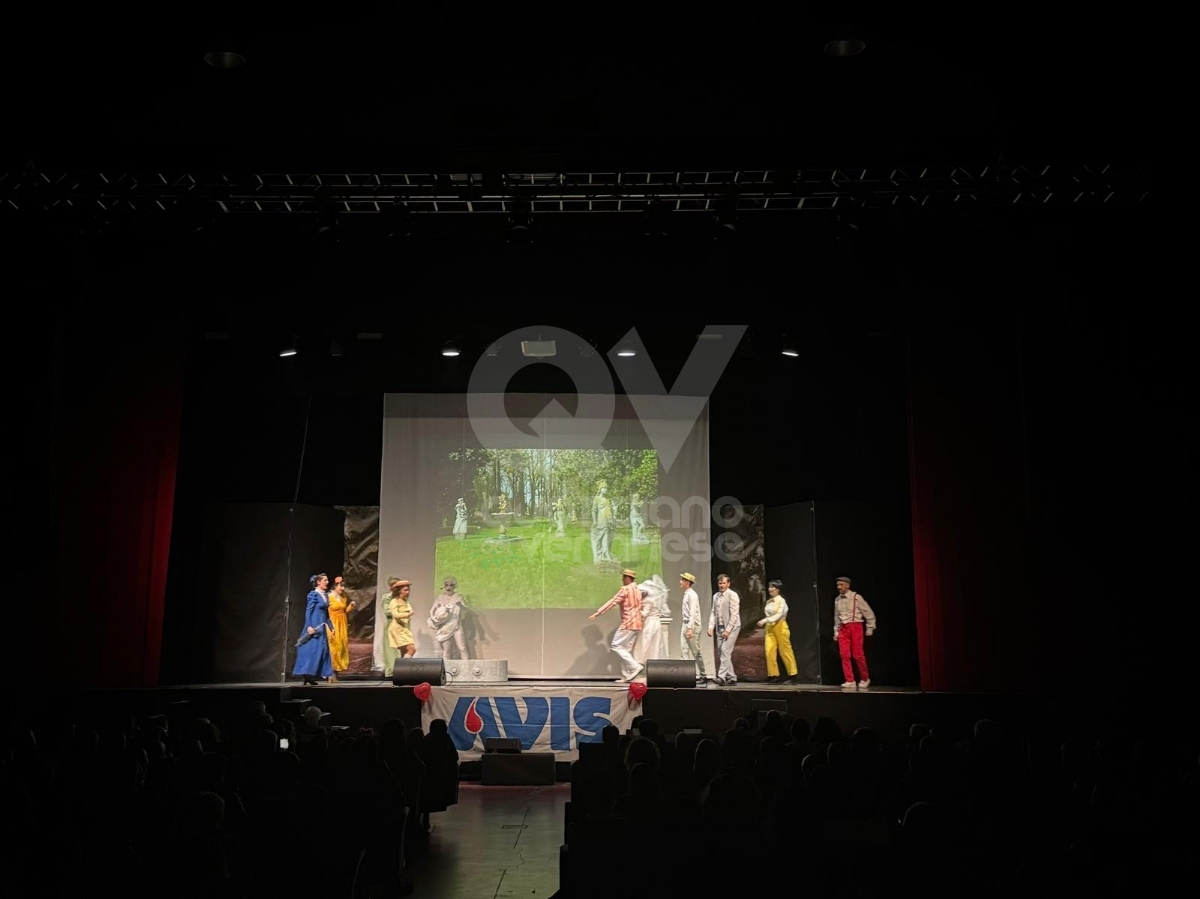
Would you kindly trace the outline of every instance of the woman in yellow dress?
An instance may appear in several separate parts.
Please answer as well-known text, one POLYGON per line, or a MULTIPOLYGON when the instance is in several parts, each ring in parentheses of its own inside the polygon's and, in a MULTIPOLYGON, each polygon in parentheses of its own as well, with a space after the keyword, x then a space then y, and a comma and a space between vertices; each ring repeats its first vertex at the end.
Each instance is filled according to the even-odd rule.
POLYGON ((408 600, 411 586, 408 580, 393 577, 387 582, 392 592, 385 610, 386 617, 390 620, 388 627, 388 636, 391 647, 400 655, 408 658, 416 655, 415 639, 411 630, 411 621, 413 610, 408 600))
POLYGON ((346 597, 343 577, 339 576, 334 579, 333 589, 329 595, 329 617, 333 629, 328 634, 328 641, 334 675, 329 681, 336 682, 338 674, 348 671, 350 664, 348 642, 348 624, 347 613, 354 609, 356 603, 346 597))

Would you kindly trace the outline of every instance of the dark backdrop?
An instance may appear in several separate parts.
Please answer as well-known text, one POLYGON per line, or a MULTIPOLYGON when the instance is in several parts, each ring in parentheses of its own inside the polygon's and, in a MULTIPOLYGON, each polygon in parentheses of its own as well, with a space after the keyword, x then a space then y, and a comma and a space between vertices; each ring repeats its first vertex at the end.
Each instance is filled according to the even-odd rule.
POLYGON ((765 530, 767 550, 767 578, 780 580, 784 583, 783 593, 788 603, 788 624, 799 671, 806 683, 833 683, 824 677, 825 661, 821 648, 818 600, 815 513, 815 503, 809 502, 770 507, 765 510, 765 530))
POLYGON ((266 503, 212 503, 203 508, 198 554, 207 572, 194 591, 175 584, 175 596, 195 596, 194 603, 177 602, 169 605, 164 637, 164 683, 275 683, 290 677, 295 655, 295 641, 302 631, 310 575, 324 571, 332 578, 342 566, 344 513, 339 510, 296 504, 266 503))
POLYGON ((872 683, 883 685, 921 686, 915 630, 912 559, 908 527, 898 529, 895 511, 867 502, 846 503, 819 501, 815 503, 816 573, 823 683, 842 683, 840 652, 833 637, 833 609, 837 576, 851 577, 853 590, 861 592, 878 618, 878 629, 865 646, 872 683))

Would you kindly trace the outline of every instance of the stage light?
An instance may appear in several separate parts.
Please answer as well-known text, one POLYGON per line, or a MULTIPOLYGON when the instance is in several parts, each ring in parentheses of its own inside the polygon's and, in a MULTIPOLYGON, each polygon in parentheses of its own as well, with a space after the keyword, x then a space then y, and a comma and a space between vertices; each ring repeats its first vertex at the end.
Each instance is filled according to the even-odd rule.
POLYGON ((789 357, 798 357, 800 352, 791 345, 785 343, 784 347, 781 351, 782 355, 789 357))
POLYGON ((292 341, 279 351, 279 355, 281 358, 295 356, 298 352, 298 338, 293 337, 292 341))
POLYGON ((461 349, 459 345, 456 341, 452 340, 446 342, 443 347, 441 352, 444 357, 458 357, 461 353, 461 349))
POLYGON ((239 50, 237 41, 227 37, 220 37, 212 42, 212 48, 204 56, 204 61, 209 65, 216 68, 230 69, 243 67, 246 63, 246 56, 239 50))
POLYGON ((834 57, 847 57, 856 55, 862 52, 866 46, 865 42, 858 35, 855 28, 849 25, 840 25, 831 32, 825 44, 824 49, 825 54, 834 57))
POLYGON ((521 348, 524 356, 534 358, 546 358, 555 356, 557 352, 555 340, 544 340, 539 337, 538 339, 521 341, 521 348))
POLYGON ((617 356, 627 358, 636 356, 636 351, 632 344, 625 340, 617 349, 617 356))

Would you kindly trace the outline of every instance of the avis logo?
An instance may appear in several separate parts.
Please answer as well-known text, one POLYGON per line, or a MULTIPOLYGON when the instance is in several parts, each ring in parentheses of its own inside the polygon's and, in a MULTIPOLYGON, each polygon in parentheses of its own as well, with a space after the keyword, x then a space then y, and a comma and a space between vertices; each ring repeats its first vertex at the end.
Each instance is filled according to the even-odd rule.
POLYGON ((482 749, 475 744, 482 738, 515 738, 520 740, 523 750, 531 749, 547 730, 551 748, 556 751, 570 751, 580 743, 602 742, 602 728, 610 723, 611 699, 604 697, 584 697, 572 704, 569 697, 501 697, 459 697, 448 723, 448 731, 455 746, 460 750, 482 749), (525 706, 522 715, 519 705, 525 706))

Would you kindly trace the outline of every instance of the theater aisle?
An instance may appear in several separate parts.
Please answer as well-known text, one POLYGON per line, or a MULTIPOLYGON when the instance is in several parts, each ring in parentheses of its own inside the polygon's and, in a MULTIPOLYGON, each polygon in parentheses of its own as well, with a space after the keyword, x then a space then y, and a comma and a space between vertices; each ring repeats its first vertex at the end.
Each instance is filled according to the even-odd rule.
POLYGON ((570 795, 570 784, 561 783, 553 786, 483 786, 474 782, 461 784, 459 804, 433 816, 434 827, 428 853, 410 859, 409 875, 415 887, 413 895, 435 899, 485 899, 512 896, 547 899, 559 889, 559 851, 564 835, 564 805, 570 795))

